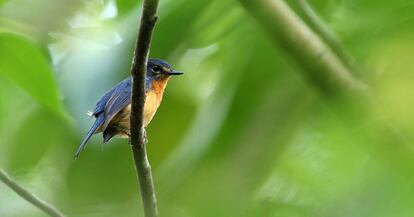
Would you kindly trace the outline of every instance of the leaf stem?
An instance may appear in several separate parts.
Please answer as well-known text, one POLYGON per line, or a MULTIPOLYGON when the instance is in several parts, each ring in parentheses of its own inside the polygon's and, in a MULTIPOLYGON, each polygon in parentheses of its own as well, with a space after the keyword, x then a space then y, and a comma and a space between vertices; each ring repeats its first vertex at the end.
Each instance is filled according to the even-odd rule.
POLYGON ((322 18, 321 18, 307 1, 308 0, 297 0, 298 6, 302 10, 304 14, 306 19, 310 25, 315 31, 323 39, 338 56, 344 63, 347 67, 360 76, 362 70, 360 66, 356 62, 355 60, 346 49, 341 42, 335 32, 330 29, 326 24, 322 18))
POLYGON ((353 75, 353 72, 344 64, 327 44, 316 33, 311 30, 289 6, 284 0, 239 0, 247 11, 251 13, 270 35, 274 42, 292 56, 303 69, 304 75, 312 80, 323 93, 332 94, 336 94, 346 92, 360 92, 360 90, 367 90, 367 86, 353 75))

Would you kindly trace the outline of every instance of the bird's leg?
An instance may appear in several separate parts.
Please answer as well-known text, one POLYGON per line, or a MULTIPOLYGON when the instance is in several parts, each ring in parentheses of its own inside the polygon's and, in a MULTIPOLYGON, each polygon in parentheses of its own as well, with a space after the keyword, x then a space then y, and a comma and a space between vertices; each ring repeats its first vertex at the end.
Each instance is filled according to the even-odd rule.
POLYGON ((146 130, 147 129, 143 128, 143 143, 146 144, 148 143, 148 139, 146 130))

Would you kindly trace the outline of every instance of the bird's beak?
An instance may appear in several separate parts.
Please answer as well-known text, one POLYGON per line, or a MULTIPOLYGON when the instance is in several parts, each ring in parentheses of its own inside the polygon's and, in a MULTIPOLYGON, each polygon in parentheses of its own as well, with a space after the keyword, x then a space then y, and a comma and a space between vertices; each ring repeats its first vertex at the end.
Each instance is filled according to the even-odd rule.
POLYGON ((172 71, 168 72, 168 75, 181 75, 185 73, 179 71, 171 70, 172 71))

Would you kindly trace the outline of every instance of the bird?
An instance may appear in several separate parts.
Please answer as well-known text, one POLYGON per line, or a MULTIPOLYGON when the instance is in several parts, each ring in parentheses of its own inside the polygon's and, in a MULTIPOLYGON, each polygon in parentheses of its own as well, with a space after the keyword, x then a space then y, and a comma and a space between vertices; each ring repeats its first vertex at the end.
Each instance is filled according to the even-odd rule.
MULTIPOLYGON (((114 136, 118 136, 122 138, 130 138, 130 121, 132 93, 132 77, 130 76, 115 86, 103 95, 97 102, 93 111, 89 115, 95 118, 95 122, 85 136, 75 153, 74 159, 78 158, 80 154, 85 148, 90 138, 95 134, 102 133, 104 144, 110 141, 114 136)), ((150 58, 152 59, 148 59, 145 80, 145 92, 146 98, 144 106, 144 115, 143 126, 146 128, 153 118, 162 100, 164 91, 169 80, 173 76, 184 74, 183 72, 173 70, 170 64, 161 59, 150 58)))

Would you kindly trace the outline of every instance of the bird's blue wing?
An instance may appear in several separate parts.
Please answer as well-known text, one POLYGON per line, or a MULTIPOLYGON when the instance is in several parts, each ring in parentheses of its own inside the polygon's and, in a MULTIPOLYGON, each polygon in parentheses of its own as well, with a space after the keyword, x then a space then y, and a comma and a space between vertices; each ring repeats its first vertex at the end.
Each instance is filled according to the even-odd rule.
POLYGON ((119 83, 114 87, 106 93, 100 98, 96 104, 93 114, 96 117, 100 114, 104 112, 107 104, 110 98, 113 96, 114 92, 128 86, 131 88, 132 78, 130 77, 126 79, 119 83))
POLYGON ((112 94, 107 101, 104 110, 105 121, 103 125, 103 130, 107 129, 106 128, 110 122, 115 116, 117 114, 123 109, 131 103, 132 91, 132 81, 131 79, 127 79, 116 87, 112 94))
POLYGON ((92 114, 93 116, 97 118, 99 115, 103 113, 106 105, 109 99, 112 95, 115 89, 116 88, 113 88, 100 98, 96 104, 95 108, 92 114))

